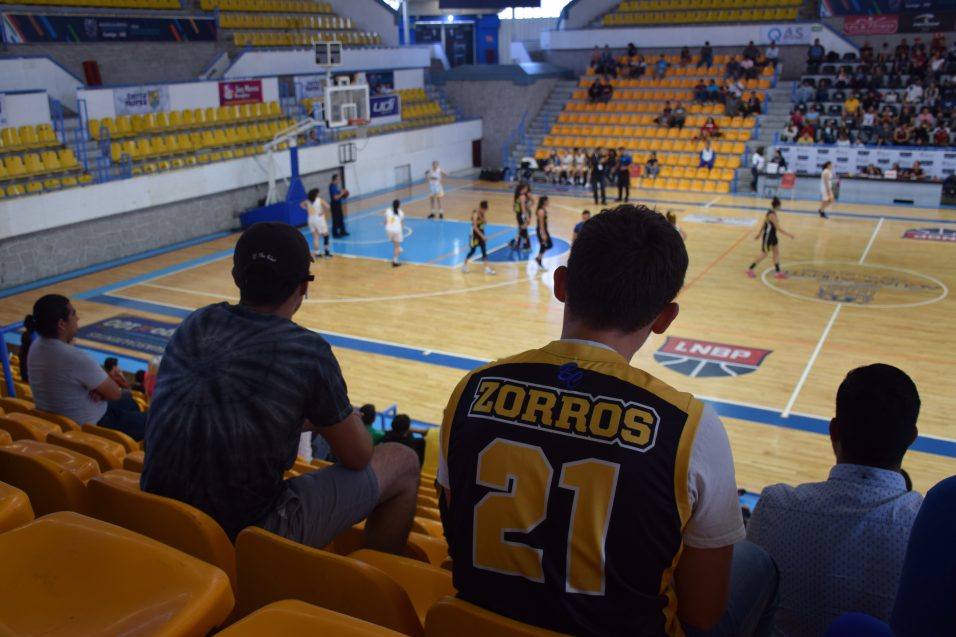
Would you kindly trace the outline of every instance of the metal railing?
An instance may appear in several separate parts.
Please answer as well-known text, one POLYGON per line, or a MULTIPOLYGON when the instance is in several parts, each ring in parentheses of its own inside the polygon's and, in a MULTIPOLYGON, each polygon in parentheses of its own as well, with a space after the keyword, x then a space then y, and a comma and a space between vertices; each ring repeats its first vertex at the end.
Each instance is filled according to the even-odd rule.
POLYGON ((5 382, 8 396, 15 397, 16 393, 9 356, 9 352, 7 348, 6 337, 8 333, 17 331, 24 326, 22 322, 18 322, 6 326, 0 327, 0 357, 2 357, 2 364, 5 382))

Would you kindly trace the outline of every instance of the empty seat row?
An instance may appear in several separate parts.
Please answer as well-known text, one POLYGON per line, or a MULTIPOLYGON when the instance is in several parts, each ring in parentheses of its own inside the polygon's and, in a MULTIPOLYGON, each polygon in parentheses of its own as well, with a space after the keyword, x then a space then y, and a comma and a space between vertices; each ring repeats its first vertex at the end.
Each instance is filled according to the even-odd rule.
MULTIPOLYGON (((248 146, 209 152, 199 152, 185 156, 152 162, 145 162, 134 164, 132 171, 133 175, 151 174, 223 161, 261 154, 263 150, 262 146, 252 145, 248 146)), ((284 148, 288 145, 282 144, 279 148, 284 148)))
POLYGON ((227 13, 220 16, 220 27, 224 29, 277 29, 338 30, 350 30, 355 28, 351 19, 337 16, 320 15, 258 14, 231 14, 227 13))
POLYGON ((115 163, 120 162, 124 154, 134 161, 149 159, 162 156, 189 153, 209 149, 219 149, 231 146, 237 146, 270 140, 278 133, 292 124, 292 120, 276 120, 259 124, 220 128, 150 137, 146 136, 134 139, 114 142, 110 143, 110 158, 115 163))
POLYGON ((79 164, 72 150, 67 148, 63 148, 58 151, 51 150, 40 153, 30 153, 23 155, 9 155, 5 157, 0 157, 0 181, 32 177, 40 175, 71 171, 79 169, 79 164))
POLYGON ((403 105, 428 101, 428 97, 423 87, 417 87, 419 88, 405 89, 399 89, 394 92, 399 95, 403 105))
POLYGON ((402 119, 412 119, 425 118, 442 114, 441 107, 437 101, 426 101, 428 102, 416 103, 402 107, 402 119))
POLYGON ((131 137, 144 133, 153 133, 184 129, 209 127, 219 125, 275 119, 284 116, 278 101, 261 103, 189 109, 140 115, 122 115, 115 118, 110 117, 89 120, 89 131, 92 139, 101 139, 108 129, 111 138, 131 137))
MULTIPOLYGON (((613 100, 607 103, 592 103, 581 100, 568 102, 564 110, 572 112, 607 113, 659 113, 663 107, 663 102, 613 100)), ((705 104, 691 103, 684 105, 689 115, 717 115, 724 114, 724 105, 715 103, 705 104)))
MULTIPOLYGON (((640 103, 647 102, 680 101, 690 103, 695 99, 693 91, 670 90, 666 91, 647 91, 626 89, 614 90, 613 101, 623 101, 640 103)), ((745 91, 740 98, 745 102, 755 95, 762 104, 764 98, 763 94, 755 91, 745 91)), ((580 89, 572 92, 572 99, 584 101, 589 99, 587 90, 580 89)))
POLYGON ((51 124, 45 123, 33 126, 7 127, 0 129, 0 153, 21 151, 59 145, 60 143, 55 134, 51 124))
POLYGON ((66 189, 88 184, 93 182, 93 177, 87 173, 76 176, 68 176, 61 178, 51 178, 39 179, 23 183, 11 184, 5 186, 0 186, 0 198, 12 198, 49 192, 66 189))
POLYGON ((799 7, 778 7, 776 8, 687 10, 665 11, 642 11, 622 13, 613 13, 605 15, 603 19, 603 25, 608 27, 640 25, 645 24, 682 24, 771 21, 792 20, 798 18, 799 7))
POLYGON ((336 41, 348 46, 373 46, 382 44, 381 36, 377 33, 357 31, 237 31, 233 33, 234 45, 242 47, 246 46, 263 47, 310 47, 318 43, 336 41))
POLYGON ((201 0, 200 7, 203 11, 211 11, 218 9, 223 12, 265 12, 274 13, 278 12, 287 13, 333 14, 334 12, 331 4, 326 2, 313 2, 309 0, 201 0))

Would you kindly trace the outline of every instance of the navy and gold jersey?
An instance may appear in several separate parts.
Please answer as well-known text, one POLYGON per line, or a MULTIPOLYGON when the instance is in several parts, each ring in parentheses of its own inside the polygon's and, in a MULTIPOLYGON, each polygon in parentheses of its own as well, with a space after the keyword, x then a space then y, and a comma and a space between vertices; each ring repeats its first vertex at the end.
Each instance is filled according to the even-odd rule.
POLYGON ((775 226, 770 219, 770 215, 774 213, 774 210, 770 210, 766 213, 762 228, 762 250, 766 252, 779 243, 775 226))
POLYGON ((688 462, 703 404, 626 363, 617 352, 578 342, 557 340, 545 347, 493 363, 469 374, 459 383, 446 409, 440 437, 452 502, 444 515, 455 584, 461 598, 505 616, 553 630, 579 635, 681 636, 672 581, 682 546, 682 531, 689 519, 688 462))

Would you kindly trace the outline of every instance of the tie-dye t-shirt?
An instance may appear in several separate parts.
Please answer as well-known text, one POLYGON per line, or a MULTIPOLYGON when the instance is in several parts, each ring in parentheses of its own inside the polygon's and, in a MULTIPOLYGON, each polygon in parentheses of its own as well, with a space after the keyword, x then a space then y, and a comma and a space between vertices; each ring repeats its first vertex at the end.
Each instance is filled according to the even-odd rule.
POLYGON ((165 351, 151 403, 145 441, 146 459, 140 486, 146 491, 184 501, 202 510, 218 521, 231 537, 269 513, 285 490, 283 472, 293 465, 303 424, 307 420, 317 427, 334 425, 353 413, 344 378, 327 342, 319 335, 282 318, 223 303, 196 310, 176 330, 165 351))

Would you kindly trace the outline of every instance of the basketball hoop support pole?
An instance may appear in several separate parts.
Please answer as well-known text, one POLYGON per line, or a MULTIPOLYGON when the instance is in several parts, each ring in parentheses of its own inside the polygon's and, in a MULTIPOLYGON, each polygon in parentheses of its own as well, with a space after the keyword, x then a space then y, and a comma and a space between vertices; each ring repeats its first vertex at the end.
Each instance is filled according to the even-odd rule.
POLYGON ((296 140, 293 138, 290 142, 290 166, 291 172, 288 190, 286 200, 288 202, 300 202, 306 199, 306 191, 300 177, 298 151, 296 140))

